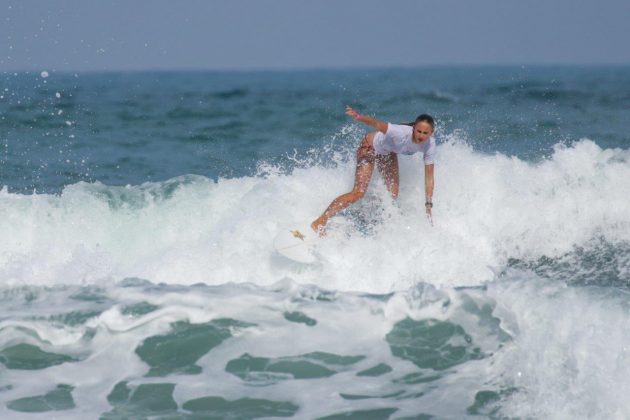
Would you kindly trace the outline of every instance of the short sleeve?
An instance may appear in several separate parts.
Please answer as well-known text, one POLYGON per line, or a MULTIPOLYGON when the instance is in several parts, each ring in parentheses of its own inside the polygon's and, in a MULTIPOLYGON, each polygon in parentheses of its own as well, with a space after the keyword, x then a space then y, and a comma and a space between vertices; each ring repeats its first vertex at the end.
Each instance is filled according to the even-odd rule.
POLYGON ((424 153, 424 157, 423 155, 425 165, 430 165, 435 163, 436 148, 436 144, 434 139, 432 137, 426 151, 424 153))
POLYGON ((388 123, 388 126, 387 130, 386 135, 391 138, 403 138, 407 135, 409 134, 408 126, 404 126, 390 123, 388 123))

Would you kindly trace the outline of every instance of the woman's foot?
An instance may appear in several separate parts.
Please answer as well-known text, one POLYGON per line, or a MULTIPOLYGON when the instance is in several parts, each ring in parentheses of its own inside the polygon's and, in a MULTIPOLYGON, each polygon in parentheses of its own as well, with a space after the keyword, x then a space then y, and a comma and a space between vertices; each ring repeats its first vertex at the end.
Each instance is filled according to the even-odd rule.
POLYGON ((315 232, 321 237, 325 235, 325 226, 327 222, 326 218, 320 217, 311 223, 311 227, 313 230, 315 232))

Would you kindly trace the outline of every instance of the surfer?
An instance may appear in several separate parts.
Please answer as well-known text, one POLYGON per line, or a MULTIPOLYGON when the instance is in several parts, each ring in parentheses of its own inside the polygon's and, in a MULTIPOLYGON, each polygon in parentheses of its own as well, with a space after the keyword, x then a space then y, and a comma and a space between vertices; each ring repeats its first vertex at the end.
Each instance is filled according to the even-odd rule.
POLYGON ((419 152, 423 153, 425 173, 425 207, 427 216, 431 222, 433 204, 432 199, 434 187, 434 160, 436 148, 435 141, 432 135, 435 128, 435 121, 430 115, 422 114, 412 123, 401 125, 383 122, 369 116, 360 114, 348 105, 345 113, 355 120, 377 129, 365 135, 357 150, 357 161, 354 185, 352 191, 341 195, 332 201, 322 215, 312 222, 311 228, 322 235, 329 219, 339 212, 360 199, 365 195, 376 165, 392 197, 396 200, 399 190, 399 171, 397 154, 410 155, 419 152))

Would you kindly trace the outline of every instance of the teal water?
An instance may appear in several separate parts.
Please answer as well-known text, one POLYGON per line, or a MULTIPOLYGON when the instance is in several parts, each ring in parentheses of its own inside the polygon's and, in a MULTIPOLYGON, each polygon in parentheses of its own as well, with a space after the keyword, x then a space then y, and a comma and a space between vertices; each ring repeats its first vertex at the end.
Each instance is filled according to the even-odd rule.
POLYGON ((344 418, 367 419, 494 418, 624 418, 630 416, 627 324, 630 306, 630 159, 627 110, 630 103, 630 67, 472 67, 414 69, 233 73, 183 73, 1 74, 0 102, 0 417, 5 418, 344 418), (418 156, 400 158, 401 196, 393 203, 377 175, 365 199, 334 219, 331 236, 316 244, 317 264, 292 263, 273 251, 273 238, 284 228, 316 218, 334 196, 352 187, 355 149, 365 130, 342 114, 346 103, 391 122, 405 122, 426 111, 438 119, 434 226, 423 217, 423 166, 418 156))
POLYGON ((589 138, 604 148, 628 147, 627 109, 630 104, 630 69, 626 67, 579 68, 575 67, 500 67, 438 68, 421 69, 230 73, 158 73, 55 74, 43 78, 37 74, 5 73, 1 76, 0 104, 2 139, 0 183, 18 191, 57 192, 70 183, 99 181, 108 185, 135 185, 148 181, 164 181, 187 173, 213 178, 255 175, 259 162, 278 162, 284 167, 292 167, 288 157, 327 146, 336 132, 349 122, 343 111, 346 104, 388 121, 405 123, 424 111, 436 116, 443 135, 456 132, 481 152, 514 155, 530 160, 550 155, 554 145, 589 138))

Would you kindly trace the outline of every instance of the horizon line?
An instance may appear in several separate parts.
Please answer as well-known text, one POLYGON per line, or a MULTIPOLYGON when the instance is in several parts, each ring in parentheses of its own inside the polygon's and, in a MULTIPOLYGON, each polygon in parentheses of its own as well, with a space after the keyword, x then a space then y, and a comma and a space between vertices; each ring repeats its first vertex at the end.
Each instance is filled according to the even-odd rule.
POLYGON ((49 68, 24 68, 2 69, 1 74, 18 73, 39 73, 44 71, 57 74, 98 73, 193 73, 211 72, 218 73, 232 72, 237 73, 250 73, 275 72, 279 73, 294 72, 326 72, 367 70, 374 71, 436 69, 492 68, 563 68, 599 68, 630 67, 630 62, 584 63, 572 63, 560 62, 556 63, 546 62, 530 62, 528 63, 469 63, 406 65, 382 66, 324 66, 302 67, 227 67, 223 68, 217 67, 157 67, 135 68, 113 68, 101 69, 91 68, 79 69, 65 68, 61 69, 49 68))

